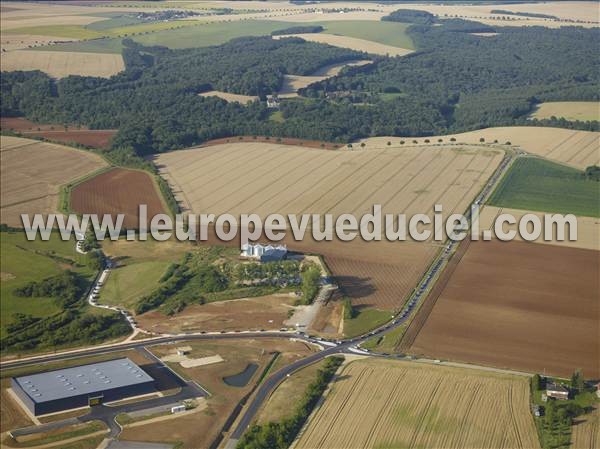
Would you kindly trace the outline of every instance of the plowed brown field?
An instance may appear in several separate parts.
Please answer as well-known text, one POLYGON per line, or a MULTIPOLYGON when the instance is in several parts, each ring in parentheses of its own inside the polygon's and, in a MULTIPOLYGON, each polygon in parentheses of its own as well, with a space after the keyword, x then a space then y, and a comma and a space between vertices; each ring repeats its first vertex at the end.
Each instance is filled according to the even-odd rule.
POLYGON ((586 378, 598 378, 600 373, 598 333, 599 323, 599 304, 597 295, 599 290, 600 255, 598 251, 519 242, 472 242, 410 348, 410 352, 440 358, 568 377, 576 369, 581 368, 586 378))
POLYGON ((71 207, 76 213, 105 214, 125 214, 124 227, 133 229, 138 227, 139 213, 139 204, 147 204, 148 218, 160 213, 166 213, 154 182, 149 174, 143 171, 115 168, 92 178, 78 185, 73 189, 71 197, 71 207))
POLYGON ((68 144, 76 143, 90 147, 102 149, 107 149, 110 145, 110 141, 117 131, 112 129, 92 130, 82 127, 79 129, 64 129, 63 125, 56 124, 52 125, 34 123, 26 119, 18 117, 2 117, 0 120, 0 125, 2 129, 15 131, 26 136, 39 137, 58 142, 68 144))
POLYGON ((341 373, 322 405, 311 418, 297 441, 296 449, 421 448, 464 448, 492 449, 540 448, 536 430, 529 408, 529 387, 528 378, 487 373, 449 367, 421 365, 413 363, 369 359, 351 362, 341 373))

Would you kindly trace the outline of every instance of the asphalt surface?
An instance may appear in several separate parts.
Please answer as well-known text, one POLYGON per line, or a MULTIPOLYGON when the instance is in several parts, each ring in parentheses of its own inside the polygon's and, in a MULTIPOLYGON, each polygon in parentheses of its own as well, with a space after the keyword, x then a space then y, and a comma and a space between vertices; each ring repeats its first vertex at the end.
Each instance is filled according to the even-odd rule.
MULTIPOLYGON (((267 331, 263 332, 244 332, 185 334, 161 337, 148 341, 143 340, 101 348, 92 348, 72 353, 54 354, 37 357, 35 359, 11 361, 0 364, 0 370, 66 360, 132 349, 143 350, 160 363, 163 363, 144 348, 148 346, 187 340, 212 340, 258 338, 294 338, 321 345, 323 350, 286 366, 267 378, 258 388, 252 400, 245 408, 237 425, 230 435, 230 440, 238 440, 250 425, 261 406, 271 393, 289 374, 331 355, 349 353, 398 358, 403 356, 391 356, 387 354, 376 354, 359 348, 360 344, 373 337, 381 336, 406 322, 422 297, 426 297, 431 285, 452 254, 459 242, 451 241, 438 256, 421 280, 406 304, 391 322, 359 337, 334 342, 310 337, 303 333, 267 331)), ((77 419, 84 422, 96 419, 105 422, 110 429, 111 436, 117 436, 121 430, 114 420, 117 414, 140 410, 195 397, 206 396, 207 392, 195 383, 186 382, 178 394, 167 397, 146 400, 141 402, 114 407, 102 406, 93 407, 90 413, 77 419)), ((475 200, 475 204, 483 204, 513 160, 514 155, 507 155, 475 200)), ((172 371, 168 370, 181 381, 183 380, 172 371)), ((470 220, 470 210, 465 214, 470 220)))

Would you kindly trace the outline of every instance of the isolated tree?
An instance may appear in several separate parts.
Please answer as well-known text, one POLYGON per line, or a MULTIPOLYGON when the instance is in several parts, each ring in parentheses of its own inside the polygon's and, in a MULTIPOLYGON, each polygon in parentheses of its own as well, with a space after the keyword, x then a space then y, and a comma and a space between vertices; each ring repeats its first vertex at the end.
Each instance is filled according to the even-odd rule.
POLYGON ((580 369, 577 369, 573 374, 571 378, 571 388, 575 390, 575 392, 581 392, 584 390, 585 386, 584 379, 582 373, 580 369))
POLYGON ((366 145, 363 141, 360 146, 361 146, 363 149, 366 145))
POLYGON ((356 315, 356 311, 353 306, 351 301, 348 297, 343 300, 344 314, 344 319, 351 319, 355 317, 356 315))
POLYGON ((389 146, 391 146, 391 141, 388 141, 387 144, 389 146))
POLYGON ((532 378, 531 383, 533 392, 539 391, 541 388, 541 377, 538 375, 540 374, 535 374, 532 378))
POLYGON ((479 140, 480 144, 481 143, 485 142, 485 138, 481 137, 479 140))
POLYGON ((451 142, 456 142, 456 138, 453 137, 451 138, 450 139, 451 142))

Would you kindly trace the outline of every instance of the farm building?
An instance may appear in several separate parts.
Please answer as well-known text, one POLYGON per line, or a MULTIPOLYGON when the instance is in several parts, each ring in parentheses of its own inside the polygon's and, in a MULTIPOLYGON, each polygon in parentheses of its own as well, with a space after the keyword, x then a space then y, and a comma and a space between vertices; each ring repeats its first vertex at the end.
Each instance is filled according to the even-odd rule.
POLYGON ((11 379, 12 389, 28 409, 35 415, 39 415, 118 400, 133 396, 155 392, 154 379, 128 358, 122 358, 113 360, 18 377, 11 379))
POLYGON ((262 262, 268 262, 283 260, 287 254, 287 247, 284 245, 280 245, 272 246, 274 245, 251 244, 243 244, 241 250, 241 256, 258 260, 262 262))
POLYGON ((553 398, 557 399, 566 400, 569 398, 569 390, 565 387, 561 385, 552 383, 548 383, 546 387, 546 396, 549 398, 553 398))
POLYGON ((271 95, 267 96, 267 107, 270 108, 276 109, 279 108, 280 104, 280 102, 279 98, 275 95, 271 95))

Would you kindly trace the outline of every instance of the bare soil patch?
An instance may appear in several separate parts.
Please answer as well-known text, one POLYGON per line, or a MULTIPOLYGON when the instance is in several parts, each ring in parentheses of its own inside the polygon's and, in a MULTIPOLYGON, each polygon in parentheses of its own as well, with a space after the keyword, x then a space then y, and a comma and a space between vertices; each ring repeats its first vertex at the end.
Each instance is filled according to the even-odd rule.
POLYGON ((262 297, 232 300, 210 303, 202 305, 196 304, 187 307, 184 311, 173 316, 169 317, 158 311, 148 312, 137 317, 140 327, 149 331, 163 333, 175 333, 205 331, 221 331, 273 329, 280 329, 287 318, 288 311, 293 310, 293 304, 295 300, 291 295, 284 294, 262 297))
POLYGON ((460 262, 410 349, 414 353, 432 357, 569 377, 574 369, 581 368, 588 379, 600 377, 599 349, 597 336, 599 305, 597 295, 599 287, 600 260, 598 251, 569 248, 520 242, 472 242, 467 252, 460 262))
POLYGON ((67 144, 80 144, 89 147, 101 149, 108 149, 112 138, 117 131, 116 129, 91 130, 84 127, 75 128, 71 127, 64 128, 64 126, 59 124, 37 124, 21 117, 2 117, 0 120, 0 128, 16 132, 25 136, 40 137, 52 141, 67 144))

